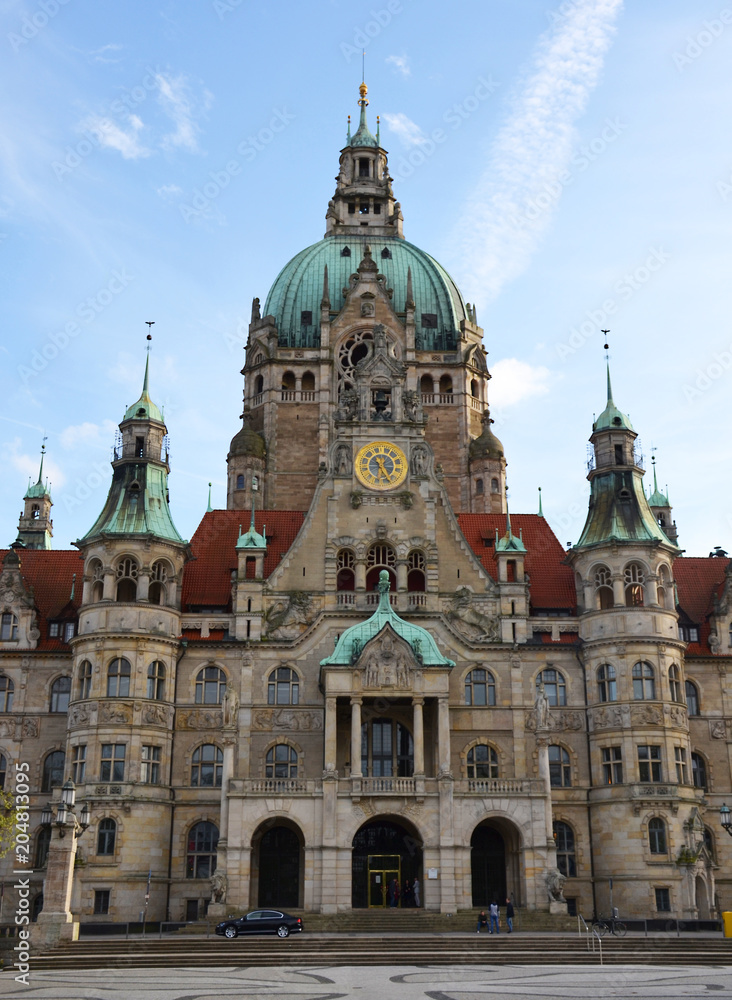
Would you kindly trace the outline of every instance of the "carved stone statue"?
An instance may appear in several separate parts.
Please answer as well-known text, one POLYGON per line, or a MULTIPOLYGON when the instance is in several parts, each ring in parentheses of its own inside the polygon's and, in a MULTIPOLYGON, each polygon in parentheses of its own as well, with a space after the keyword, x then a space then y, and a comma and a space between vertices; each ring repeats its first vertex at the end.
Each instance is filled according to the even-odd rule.
POLYGON ((545 690, 543 681, 539 686, 535 702, 536 722, 537 730, 541 728, 547 728, 549 723, 549 702, 545 690))
POLYGON ((339 398, 339 404, 337 412, 337 419, 343 421, 347 421, 355 419, 357 415, 358 405, 358 395, 356 391, 352 389, 346 389, 341 394, 339 398))
POLYGON ((222 702, 223 720, 224 727, 235 727, 238 722, 239 700, 238 696, 232 684, 228 683, 226 687, 222 702))
POLYGON ((228 885, 228 880, 226 874, 220 871, 216 871, 210 879, 211 891, 212 891, 211 902, 216 903, 222 903, 226 901, 226 897, 228 885))
POLYGON ((563 887, 566 881, 566 877, 556 868, 546 870, 544 877, 546 890, 550 902, 565 902, 563 894, 563 887))
POLYGON ((447 613, 448 619, 468 638, 472 641, 498 641, 500 637, 500 623, 498 618, 491 618, 474 606, 472 593, 466 586, 456 590, 447 613))
POLYGON ((424 448, 420 446, 418 446, 413 449, 411 457, 411 471, 413 476, 423 476, 427 474, 427 454, 424 448))
POLYGON ((351 456, 351 450, 349 446, 345 444, 339 444, 336 453, 335 465, 336 475, 342 476, 346 476, 350 475, 352 467, 351 456))
POLYGON ((405 390, 402 394, 402 400, 405 418, 410 421, 417 421, 419 413, 419 396, 414 390, 405 390))
POLYGON ((258 297, 254 297, 252 304, 251 322, 257 321, 261 319, 260 303, 260 299, 258 297))

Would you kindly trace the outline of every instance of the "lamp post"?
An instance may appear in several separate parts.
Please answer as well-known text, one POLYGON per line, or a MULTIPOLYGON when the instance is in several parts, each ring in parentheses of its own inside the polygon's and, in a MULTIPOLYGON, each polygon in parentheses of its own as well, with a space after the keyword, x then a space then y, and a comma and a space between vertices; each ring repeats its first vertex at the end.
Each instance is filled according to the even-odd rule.
POLYGON ((720 822, 722 826, 729 835, 732 836, 732 812, 726 804, 722 804, 719 811, 720 815, 720 822))
POLYGON ((75 940, 78 936, 78 922, 74 921, 70 908, 74 868, 78 839, 90 825, 90 807, 85 803, 77 818, 75 810, 76 789, 73 781, 67 780, 62 787, 59 804, 47 803, 41 814, 41 824, 50 827, 51 831, 47 861, 47 872, 44 884, 43 908, 31 930, 32 941, 45 948, 52 947, 62 939, 75 940))

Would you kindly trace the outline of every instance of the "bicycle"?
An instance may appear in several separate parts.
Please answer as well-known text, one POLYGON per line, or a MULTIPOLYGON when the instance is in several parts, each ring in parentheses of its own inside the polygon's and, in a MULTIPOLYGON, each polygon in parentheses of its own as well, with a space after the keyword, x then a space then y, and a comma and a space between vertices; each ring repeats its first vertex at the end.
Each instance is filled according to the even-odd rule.
POLYGON ((621 938, 625 936, 627 932, 626 924, 614 917, 606 918, 600 915, 593 921, 591 925, 593 932, 597 932, 600 936, 604 936, 609 930, 615 936, 621 938))

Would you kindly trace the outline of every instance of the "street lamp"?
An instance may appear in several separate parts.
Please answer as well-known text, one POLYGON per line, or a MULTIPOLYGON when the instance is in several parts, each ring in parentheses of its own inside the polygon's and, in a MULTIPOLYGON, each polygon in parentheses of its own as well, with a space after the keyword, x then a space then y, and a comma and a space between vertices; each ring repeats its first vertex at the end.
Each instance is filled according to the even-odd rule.
POLYGON ((720 822, 722 826, 729 835, 732 836, 732 813, 729 807, 724 804, 720 808, 720 822))
POLYGON ((64 839, 68 825, 72 827, 75 837, 79 837, 90 825, 90 810, 87 802, 83 806, 80 815, 77 817, 74 811, 76 793, 73 781, 67 780, 62 787, 61 800, 57 808, 55 818, 53 811, 53 803, 48 803, 44 808, 41 815, 41 825, 46 826, 56 825, 59 830, 59 837, 64 839))

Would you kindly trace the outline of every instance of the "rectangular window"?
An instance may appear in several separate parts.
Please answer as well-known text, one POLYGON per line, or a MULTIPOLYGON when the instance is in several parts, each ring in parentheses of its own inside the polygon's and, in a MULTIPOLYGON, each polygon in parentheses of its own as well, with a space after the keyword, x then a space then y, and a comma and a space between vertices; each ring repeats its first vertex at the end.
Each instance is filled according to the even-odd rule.
POLYGON ((0 640, 5 641, 11 641, 17 639, 17 621, 15 617, 12 613, 3 613, 0 620, 0 640))
POLYGON ((110 890, 96 890, 94 896, 94 914, 109 914, 110 894, 110 890))
POLYGON ((622 761, 622 748, 617 746, 602 748, 603 772, 603 780, 605 784, 622 784, 623 780, 622 761))
POLYGON ((100 781, 124 781, 125 754, 126 748, 125 744, 103 744, 101 748, 101 758, 100 781))
POLYGON ((356 206, 354 202, 349 202, 348 205, 348 214, 355 214, 356 210, 356 206))
POLYGON ((381 214, 381 204, 377 202, 374 206, 374 214, 377 215, 381 214))
POLYGON ((142 745, 142 758, 140 779, 142 783, 155 784, 160 784, 160 771, 161 749, 159 746, 142 745))
POLYGON ((679 625, 679 638, 683 641, 690 643, 695 643, 699 642, 699 630, 697 626, 693 626, 679 625))
POLYGON ((313 316, 312 311, 303 310, 301 313, 301 326, 309 326, 313 324, 313 316))
POLYGON ((58 622, 49 624, 49 637, 58 637, 60 632, 60 626, 58 622))
POLYGON ((87 749, 86 745, 78 745, 72 748, 72 779, 76 785, 83 783, 85 779, 86 751, 87 749))
POLYGON ((359 206, 359 211, 361 215, 365 215, 369 214, 369 202, 361 202, 359 206))
POLYGON ((661 748, 657 745, 638 745, 639 778, 640 782, 662 782, 661 761, 661 748))
POLYGON ((680 784, 688 784, 688 773, 686 748, 676 746, 675 749, 675 761, 677 781, 680 784))
POLYGON ((437 329, 437 314, 433 314, 421 313, 421 324, 422 328, 429 329, 437 329))
POLYGON ((74 637, 76 628, 76 623, 72 622, 68 622, 64 624, 64 641, 67 642, 74 637))
POLYGON ((359 158, 359 177, 369 177, 369 158, 359 158))
POLYGON ((655 888, 655 892, 656 908, 657 912, 671 912, 670 897, 670 890, 667 888, 655 888))

